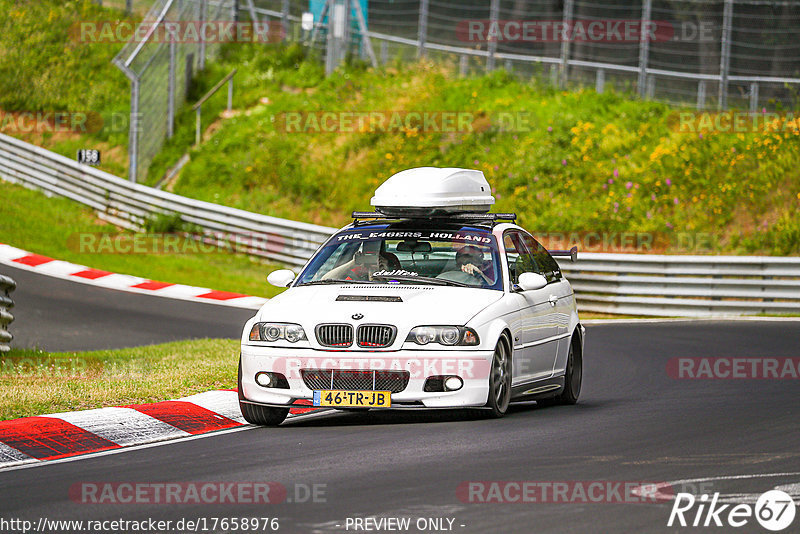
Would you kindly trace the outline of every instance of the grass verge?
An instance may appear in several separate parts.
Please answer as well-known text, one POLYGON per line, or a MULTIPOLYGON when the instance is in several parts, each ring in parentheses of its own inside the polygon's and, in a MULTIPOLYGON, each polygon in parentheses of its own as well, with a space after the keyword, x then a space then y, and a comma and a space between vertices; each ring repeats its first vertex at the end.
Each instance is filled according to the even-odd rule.
POLYGON ((264 297, 274 296, 282 290, 266 284, 266 274, 278 266, 240 254, 217 250, 209 253, 192 252, 198 250, 195 243, 183 239, 176 249, 190 251, 185 253, 110 253, 99 246, 81 247, 81 235, 99 236, 106 235, 132 235, 98 219, 92 210, 67 199, 54 197, 49 199, 42 193, 0 180, 0 194, 4 200, 0 214, 0 242, 21 248, 31 252, 103 270, 143 277, 166 282, 183 284, 264 297))
MULTIPOLYGON (((154 164, 153 180, 188 148, 191 159, 171 187, 182 195, 281 217, 334 226, 345 223, 350 211, 367 209, 375 187, 388 176, 406 168, 430 165, 475 168, 484 171, 497 198, 496 211, 517 211, 522 225, 545 237, 575 242, 585 251, 764 254, 775 255, 800 254, 800 119, 782 118, 762 122, 754 131, 684 133, 676 127, 679 109, 608 90, 602 94, 584 88, 563 92, 534 79, 522 80, 503 70, 487 75, 460 78, 454 65, 426 63, 391 65, 376 69, 351 64, 325 78, 320 63, 297 46, 275 47, 229 46, 197 83, 206 87, 237 66, 235 112, 219 116, 200 147, 191 149, 191 128, 174 137, 154 164), (473 119, 466 128, 419 127, 402 122, 387 128, 388 120, 359 122, 346 114, 388 112, 468 113, 473 119), (637 237, 632 249, 620 239, 625 232, 637 237)), ((178 122, 190 125, 193 115, 185 109, 178 122)))
POLYGON ((216 339, 201 339, 125 349, 67 353, 48 353, 40 351, 14 349, 0 359, 0 420, 68 411, 168 400, 215 389, 231 389, 236 387, 236 370, 239 348, 238 340, 216 339))

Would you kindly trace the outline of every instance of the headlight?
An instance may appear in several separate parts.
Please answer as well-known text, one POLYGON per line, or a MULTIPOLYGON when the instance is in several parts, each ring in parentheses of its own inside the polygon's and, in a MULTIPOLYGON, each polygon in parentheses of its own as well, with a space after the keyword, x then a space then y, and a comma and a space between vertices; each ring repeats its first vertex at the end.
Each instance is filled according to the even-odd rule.
POLYGON ((295 343, 302 340, 307 340, 304 330, 300 325, 289 323, 271 323, 262 322, 254 324, 249 335, 249 341, 263 341, 274 342, 283 339, 291 343, 295 343))
POLYGON ((419 326, 412 329, 406 338, 406 342, 413 342, 420 345, 425 345, 433 342, 448 346, 462 345, 473 346, 479 344, 479 339, 476 332, 470 328, 459 326, 419 326))

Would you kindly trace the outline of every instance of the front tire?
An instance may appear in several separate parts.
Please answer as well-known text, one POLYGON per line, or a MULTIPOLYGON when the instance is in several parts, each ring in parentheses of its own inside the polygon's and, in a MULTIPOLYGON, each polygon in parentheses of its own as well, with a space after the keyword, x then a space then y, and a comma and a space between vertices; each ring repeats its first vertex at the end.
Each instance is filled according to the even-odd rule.
POLYGON ((249 423, 264 426, 277 426, 283 422, 289 413, 289 408, 275 408, 251 404, 243 401, 244 398, 242 384, 242 363, 240 358, 238 372, 238 393, 240 410, 245 420, 249 423))
POLYGON ((486 406, 490 409, 491 416, 497 418, 503 417, 506 413, 510 402, 511 394, 511 381, 512 377, 511 368, 511 356, 509 348, 504 338, 501 338, 498 342, 495 349, 489 379, 489 394, 486 406))

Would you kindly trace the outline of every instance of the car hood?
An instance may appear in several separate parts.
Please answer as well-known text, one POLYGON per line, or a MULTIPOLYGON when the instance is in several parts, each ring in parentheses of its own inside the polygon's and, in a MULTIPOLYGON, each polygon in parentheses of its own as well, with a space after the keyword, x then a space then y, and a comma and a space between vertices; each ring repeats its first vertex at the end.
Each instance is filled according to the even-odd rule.
POLYGON ((423 285, 404 285, 382 284, 370 285, 352 284, 354 285, 304 286, 289 289, 266 303, 259 311, 257 321, 291 322, 301 324, 307 331, 320 323, 349 323, 355 325, 373 323, 394 325, 401 332, 420 325, 464 325, 479 312, 503 297, 503 292, 489 289, 423 285))

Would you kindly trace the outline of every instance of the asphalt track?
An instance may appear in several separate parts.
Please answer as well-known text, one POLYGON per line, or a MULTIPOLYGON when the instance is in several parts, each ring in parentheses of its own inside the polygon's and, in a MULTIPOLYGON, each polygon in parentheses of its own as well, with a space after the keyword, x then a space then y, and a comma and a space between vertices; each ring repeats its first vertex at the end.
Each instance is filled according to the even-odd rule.
MULTIPOLYGON (((295 421, 276 428, 254 428, 147 448, 0 473, 0 518, 28 519, 111 520, 246 517, 278 517, 281 532, 346 532, 348 517, 410 517, 412 533, 419 518, 452 518, 455 533, 505 532, 586 533, 613 532, 767 532, 753 519, 743 528, 666 527, 672 503, 472 503, 461 501, 456 489, 466 481, 580 481, 661 482, 703 479, 679 488, 726 495, 757 494, 777 486, 798 487, 800 472, 800 380, 675 380, 665 372, 670 358, 690 356, 799 357, 800 322, 753 322, 679 322, 644 324, 593 325, 588 327, 583 392, 577 406, 541 408, 532 404, 514 407, 504 420, 491 420, 474 411, 340 413, 295 421), (144 504, 84 504, 70 500, 69 487, 80 482, 207 482, 278 482, 288 488, 290 503, 250 505, 144 504), (296 490, 316 484, 325 491, 315 503, 297 502, 296 490)), ((208 306, 119 293, 101 298, 85 285, 57 280, 41 283, 42 291, 25 289, 26 275, 11 274, 21 282, 17 298, 39 295, 19 308, 21 318, 39 318, 38 331, 49 332, 50 321, 69 313, 71 320, 60 329, 79 328, 83 343, 109 344, 113 339, 89 319, 108 324, 118 321, 132 331, 124 343, 148 343, 169 338, 239 334, 234 327, 248 312, 219 306, 208 306)), ((785 532, 800 532, 799 516, 785 532)))
POLYGON ((239 338, 244 321, 254 315, 254 311, 217 305, 176 300, 103 288, 65 280, 0 264, 0 273, 11 277, 19 284, 12 294, 15 305, 12 311, 15 319, 10 328, 14 337, 13 346, 19 348, 37 348, 51 352, 112 349, 160 343, 191 338, 239 338))

